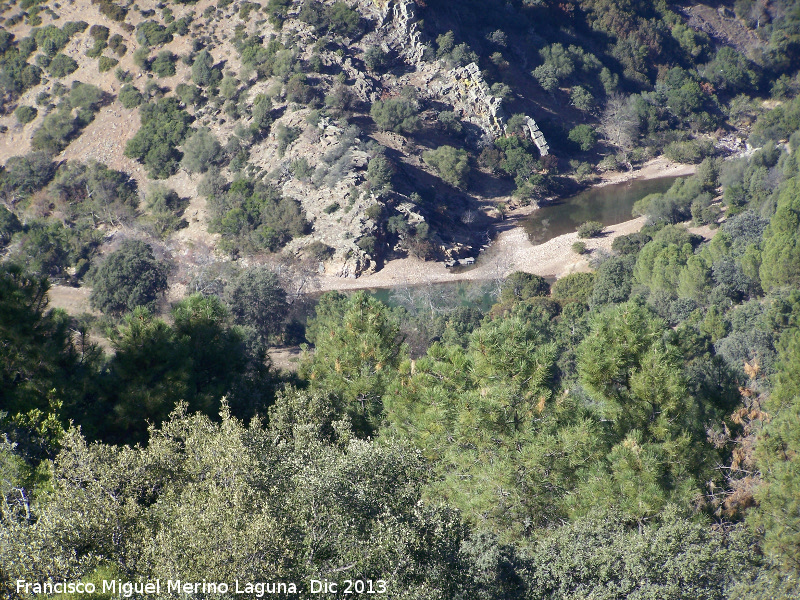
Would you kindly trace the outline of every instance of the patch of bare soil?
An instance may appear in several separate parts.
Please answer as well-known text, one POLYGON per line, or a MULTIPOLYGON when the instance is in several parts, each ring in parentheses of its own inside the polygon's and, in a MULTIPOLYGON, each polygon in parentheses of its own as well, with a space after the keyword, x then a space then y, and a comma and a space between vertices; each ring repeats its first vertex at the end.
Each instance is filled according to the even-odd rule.
POLYGON ((65 310, 68 314, 77 316, 82 314, 87 313, 99 316, 100 313, 91 308, 89 300, 91 293, 91 288, 85 287, 75 287, 59 285, 52 285, 49 290, 49 306, 52 308, 57 308, 65 310))
POLYGON ((269 349, 268 354, 273 366, 277 369, 284 371, 294 372, 298 370, 300 357, 302 352, 299 346, 293 346, 289 347, 278 347, 269 349))

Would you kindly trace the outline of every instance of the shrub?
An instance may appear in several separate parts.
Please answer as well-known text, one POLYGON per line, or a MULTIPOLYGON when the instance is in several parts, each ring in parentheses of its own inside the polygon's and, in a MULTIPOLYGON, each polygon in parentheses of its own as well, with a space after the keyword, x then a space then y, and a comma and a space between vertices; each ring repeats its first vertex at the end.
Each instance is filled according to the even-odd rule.
POLYGON ((620 255, 635 254, 639 252, 644 245, 652 239, 647 233, 638 232, 615 238, 612 243, 612 250, 620 255))
POLYGON ((55 165, 47 154, 43 152, 36 152, 21 156, 14 156, 8 159, 4 168, 0 173, 0 190, 4 194, 10 194, 17 197, 24 197, 42 188, 51 180, 55 173, 55 165))
POLYGON ((95 24, 91 26, 89 30, 89 34, 92 38, 96 40, 107 41, 109 37, 110 31, 108 28, 102 25, 95 24))
POLYGON ((0 204, 0 247, 6 246, 11 240, 14 234, 22 230, 22 226, 16 215, 0 204))
POLYGON ((583 151, 588 151, 592 149, 597 142, 598 137, 596 131, 590 125, 584 124, 580 124, 571 129, 568 135, 569 140, 578 145, 579 148, 583 151))
POLYGON ((36 108, 24 105, 21 105, 15 109, 14 114, 17 120, 21 124, 25 124, 29 123, 34 120, 38 116, 38 112, 36 108))
POLYGON ((180 98, 183 103, 188 106, 197 106, 202 102, 203 98, 201 91, 197 86, 183 83, 181 83, 176 86, 175 91, 176 95, 180 98))
POLYGON ((388 55, 378 46, 373 45, 368 48, 364 55, 364 63, 368 70, 372 72, 379 72, 385 67, 388 61, 388 55))
MULTIPOLYGON (((594 273, 579 273, 570 274, 557 280, 552 287, 552 294, 554 298, 563 302, 575 302, 588 303, 592 293, 594 285, 595 277, 594 273)), ((582 242, 576 242, 576 244, 582 244, 582 242)))
POLYGON ((214 68, 213 62, 213 58, 207 49, 203 49, 197 55, 192 66, 192 79, 195 84, 202 87, 212 86, 216 84, 222 79, 222 75, 219 69, 214 68))
POLYGON ((540 276, 524 272, 517 271, 510 274, 504 282, 501 290, 499 299, 501 302, 518 301, 523 301, 531 298, 546 296, 550 294, 550 286, 544 278, 540 276))
POLYGON ((190 130, 189 125, 193 119, 187 112, 180 108, 178 98, 171 97, 159 99, 156 103, 146 104, 140 109, 141 128, 132 139, 127 142, 124 154, 146 165, 152 178, 166 178, 176 171, 181 156, 176 147, 183 142, 190 130))
POLYGON ((110 57, 102 56, 98 59, 98 69, 100 73, 106 72, 110 70, 119 64, 118 60, 110 57))
POLYGON ((603 228, 602 222, 594 221, 588 221, 583 223, 578 227, 577 231, 580 238, 589 238, 594 237, 598 235, 602 232, 603 228))
POLYGON ((76 61, 70 57, 61 53, 54 56, 48 67, 48 71, 52 77, 59 78, 64 77, 72 73, 78 69, 78 65, 76 61))
POLYGON ((145 21, 136 26, 136 38, 138 42, 144 46, 154 46, 168 43, 172 41, 173 37, 172 33, 165 27, 154 21, 145 21))
POLYGON ((304 252, 308 255, 319 261, 323 261, 332 257, 336 249, 320 241, 316 240, 303 248, 304 252))
POLYGON ((442 111, 437 115, 437 119, 440 124, 443 125, 446 130, 457 134, 462 132, 463 127, 456 113, 452 111, 442 111))
POLYGON ((354 37, 363 32, 359 13, 342 1, 337 1, 328 6, 313 0, 306 0, 298 16, 300 20, 313 26, 321 33, 329 32, 341 36, 354 37))
POLYGON ((147 198, 147 204, 151 213, 153 226, 157 233, 162 236, 166 236, 180 228, 186 221, 182 220, 181 216, 188 202, 181 198, 175 191, 157 184, 152 186, 148 191, 147 198))
POLYGON ((262 266, 242 271, 234 277, 225 290, 225 299, 237 324, 246 328, 264 348, 281 333, 285 317, 288 311, 288 305, 286 301, 286 292, 282 289, 278 276, 272 271, 262 266))
POLYGON ((156 260, 150 246, 139 240, 125 240, 119 249, 109 254, 105 261, 95 270, 91 277, 93 288, 90 300, 92 306, 107 314, 119 315, 140 306, 154 308, 159 295, 167 288, 166 264, 156 260))
POLYGON ((666 146, 664 153, 669 159, 680 163, 697 164, 703 161, 707 157, 712 155, 714 150, 713 142, 709 140, 691 140, 687 141, 679 141, 673 142, 666 146))
POLYGON ((98 5, 101 13, 111 19, 118 22, 123 22, 127 13, 127 9, 115 4, 110 0, 92 0, 92 4, 98 5))
POLYGON ((183 146, 184 155, 181 164, 184 168, 193 173, 204 173, 212 166, 216 164, 220 161, 222 150, 221 144, 208 128, 201 128, 188 138, 183 146))
POLYGON ((402 98, 395 98, 384 101, 377 101, 373 104, 370 112, 371 116, 375 122, 381 129, 393 131, 399 133, 404 132, 409 133, 415 130, 419 127, 418 107, 415 101, 400 97, 402 98))
POLYGON ((581 241, 577 241, 572 244, 571 248, 574 253, 581 255, 585 253, 586 251, 586 244, 581 241))
POLYGON ((381 153, 369 160, 367 172, 370 184, 373 189, 379 190, 391 187, 391 180, 396 170, 394 164, 381 153))
POLYGON ((160 52, 150 65, 151 70, 159 77, 169 77, 175 75, 176 71, 176 57, 172 52, 165 50, 160 52))
POLYGON ((276 139, 278 143, 278 150, 279 156, 283 156, 283 155, 290 144, 299 138, 301 131, 301 129, 297 127, 287 127, 282 124, 278 124, 276 131, 276 139))
POLYGON ((142 103, 143 99, 142 95, 136 87, 131 84, 126 84, 121 89, 118 97, 122 105, 127 109, 131 109, 137 107, 142 103))
POLYGON ((465 187, 466 185, 470 170, 467 151, 445 145, 434 150, 423 152, 423 159, 425 163, 434 168, 443 180, 456 187, 465 187))

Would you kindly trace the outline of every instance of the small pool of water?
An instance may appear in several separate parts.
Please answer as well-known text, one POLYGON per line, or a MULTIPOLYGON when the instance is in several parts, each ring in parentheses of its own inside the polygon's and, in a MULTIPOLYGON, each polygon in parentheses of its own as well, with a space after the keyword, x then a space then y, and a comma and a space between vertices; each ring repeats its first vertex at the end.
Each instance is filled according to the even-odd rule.
POLYGON ((678 177, 666 177, 656 179, 638 180, 588 189, 575 196, 546 205, 537 210, 521 222, 533 244, 541 244, 561 235, 574 232, 581 223, 592 220, 601 222, 605 226, 614 225, 632 219, 631 211, 635 202, 648 195, 667 191, 678 177))

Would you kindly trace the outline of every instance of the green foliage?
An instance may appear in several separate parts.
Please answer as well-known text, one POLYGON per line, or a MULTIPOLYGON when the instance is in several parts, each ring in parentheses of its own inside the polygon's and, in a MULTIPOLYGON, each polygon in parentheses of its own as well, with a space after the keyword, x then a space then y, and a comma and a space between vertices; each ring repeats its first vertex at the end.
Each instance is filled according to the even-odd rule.
POLYGON ((123 22, 128 11, 127 9, 114 3, 112 0, 92 0, 92 4, 98 5, 101 13, 108 17, 108 18, 118 22, 123 22))
POLYGON ((233 182, 227 192, 209 198, 213 217, 209 227, 211 231, 221 233, 225 242, 225 248, 232 253, 258 251, 263 250, 276 251, 295 237, 305 234, 309 226, 297 200, 282 196, 276 189, 260 183, 255 185, 243 178, 233 182))
POLYGON ((601 222, 597 221, 588 221, 583 223, 578 227, 577 232, 579 238, 590 238, 598 236, 602 232, 604 227, 601 222))
POLYGON ((782 104, 760 115, 753 127, 750 138, 750 143, 759 146, 765 145, 768 140, 786 139, 794 132, 800 129, 800 95, 792 100, 782 104))
POLYGON ((503 283, 499 298, 500 302, 523 301, 536 297, 548 296, 550 293, 550 285, 540 276, 518 271, 508 274, 506 279, 503 283))
POLYGON ((720 90, 731 95, 743 92, 751 91, 757 87, 760 78, 756 70, 756 66, 736 50, 728 46, 722 46, 717 52, 714 58, 706 67, 706 77, 720 90))
POLYGON ((363 60, 368 70, 375 73, 380 72, 384 69, 388 61, 388 55, 378 46, 370 46, 364 54, 363 60))
POLYGON ((173 37, 172 33, 165 27, 155 21, 149 20, 138 24, 136 28, 136 39, 142 46, 149 47, 165 44, 171 42, 173 37))
POLYGON ((119 60, 109 57, 101 56, 98 61, 98 70, 102 73, 110 70, 119 64, 119 60))
MULTIPOLYGON (((577 46, 572 45, 565 49, 561 43, 556 43, 541 49, 539 53, 543 63, 532 72, 533 76, 546 91, 552 92, 572 78, 573 74, 580 73, 584 75, 600 69, 601 65, 595 56, 586 52, 577 46)), ((583 103, 582 98, 578 103, 583 103)), ((589 93, 583 88, 583 92, 589 93)))
POLYGON ((349 7, 345 2, 338 0, 332 4, 328 5, 306 0, 303 5, 298 16, 300 20, 315 27, 319 34, 329 33, 352 38, 357 37, 363 32, 360 15, 357 11, 349 7))
POLYGON ((220 69, 214 67, 213 58, 207 49, 202 49, 196 56, 192 66, 192 81, 197 85, 203 87, 210 87, 215 85, 223 78, 220 69))
POLYGON ((171 97, 159 99, 155 103, 144 104, 140 109, 141 127, 134 137, 127 142, 124 154, 147 166, 151 177, 155 179, 168 177, 176 171, 181 156, 176 147, 183 142, 190 130, 189 125, 193 119, 186 111, 180 108, 178 99, 171 97))
POLYGON ((51 76, 57 78, 62 78, 72 73, 78 69, 78 65, 76 61, 67 55, 59 53, 54 56, 50 62, 48 67, 48 71, 51 76))
POLYGON ((396 169, 394 165, 383 153, 379 153, 369 160, 367 172, 368 177, 371 187, 376 190, 391 189, 391 181, 396 169))
POLYGON ((598 464, 585 480, 582 489, 574 499, 579 513, 596 509, 600 506, 618 506, 629 518, 638 519, 658 513, 670 502, 689 502, 699 491, 697 473, 712 464, 713 453, 701 445, 706 436, 700 416, 713 408, 703 404, 688 393, 686 380, 681 372, 678 349, 662 342, 664 324, 645 308, 635 303, 627 303, 599 313, 591 321, 592 330, 578 348, 578 371, 582 385, 599 405, 602 416, 607 419, 614 433, 613 445, 605 460, 598 464))
POLYGON ((598 137, 594 128, 586 124, 580 124, 569 130, 568 139, 578 145, 582 151, 589 151, 596 145, 598 137))
POLYGON ((388 420, 394 434, 410 438, 418 444, 443 476, 431 492, 434 497, 443 497, 460 508, 468 519, 505 537, 517 537, 534 527, 557 519, 562 507, 560 490, 574 481, 575 466, 593 455, 596 441, 591 424, 584 421, 582 411, 569 400, 557 403, 551 402, 551 377, 556 348, 548 342, 541 318, 534 313, 527 318, 515 315, 485 324, 473 332, 467 352, 457 346, 432 345, 425 357, 417 360, 413 368, 406 364, 401 367, 400 378, 384 400, 388 420))
POLYGON ((40 125, 34 132, 31 142, 35 149, 55 154, 64 149, 94 118, 94 113, 105 103, 109 100, 109 96, 95 86, 74 80, 68 97, 60 104, 57 110, 45 116, 40 125), (72 111, 78 109, 76 113, 72 111))
POLYGON ((278 150, 279 156, 283 156, 283 155, 290 144, 297 140, 302 132, 300 128, 291 126, 287 127, 281 123, 279 123, 276 129, 276 139, 278 143, 278 150))
POLYGON ((103 262, 95 268, 91 276, 92 288, 91 300, 92 306, 107 314, 118 315, 133 310, 138 307, 154 307, 161 293, 167 288, 167 269, 164 263, 155 259, 151 248, 144 242, 137 240, 125 240, 118 249, 109 254, 103 262))
POLYGON ((176 71, 175 65, 177 58, 173 53, 167 50, 162 50, 157 56, 150 65, 150 69, 159 77, 169 77, 175 75, 176 71))
POLYGON ((374 102, 370 111, 370 115, 377 125, 382 129, 392 131, 399 133, 410 133, 416 130, 419 126, 418 107, 416 101, 402 97, 392 98, 385 101, 378 101, 374 102))
POLYGON ((0 190, 6 198, 17 199, 24 198, 44 187, 52 178, 56 171, 56 166, 49 155, 43 152, 35 152, 22 156, 11 156, 0 174, 0 190))
POLYGON ((72 161, 60 166, 56 176, 49 188, 49 192, 55 197, 59 209, 65 217, 79 224, 87 224, 93 227, 100 223, 111 225, 128 224, 133 221, 139 201, 136 182, 124 173, 110 169, 104 165, 91 160, 86 164, 72 161))
POLYGON ((348 298, 338 293, 329 293, 321 296, 314 318, 310 320, 306 335, 314 346, 313 356, 304 358, 301 372, 314 389, 323 390, 339 399, 354 425, 354 430, 364 436, 371 435, 378 427, 382 411, 381 399, 395 370, 407 351, 398 339, 399 325, 383 304, 363 292, 357 292, 348 298))
POLYGON ((796 177, 789 181, 779 195, 777 209, 764 235, 764 244, 761 256, 760 278, 762 287, 766 290, 772 287, 785 286, 796 286, 800 284, 800 180, 796 177))
POLYGON ((701 162, 707 157, 712 155, 714 150, 713 146, 713 142, 706 140, 691 140, 687 141, 679 141, 673 142, 666 146, 663 153, 671 160, 681 163, 697 164, 701 162))
POLYGON ((0 369, 0 402, 7 413, 12 416, 35 409, 48 410, 48 398, 54 393, 63 398, 72 371, 77 368, 80 359, 72 346, 68 318, 63 311, 48 308, 48 294, 49 284, 46 276, 30 276, 15 264, 3 263, 0 267, 0 369))
POLYGON ((36 108, 24 105, 21 105, 15 109, 14 114, 20 124, 25 124, 29 123, 35 119, 38 115, 38 111, 36 108))
POLYGON ((687 220, 691 217, 691 203, 704 192, 703 183, 698 177, 691 177, 677 180, 665 194, 652 194, 645 197, 635 203, 632 212, 634 216, 646 215, 651 223, 677 223, 687 220))
POLYGON ((585 253, 587 248, 585 243, 580 241, 575 241, 571 246, 571 250, 575 253, 581 255, 585 253))
POLYGON ((616 304, 626 301, 631 293, 632 281, 633 277, 632 272, 636 260, 636 256, 624 256, 620 257, 613 257, 604 261, 598 268, 596 272, 596 280, 591 299, 591 305, 595 306, 612 303, 616 304))
POLYGON ((599 597, 618 600, 635 597, 644 600, 679 600, 688 596, 720 600, 728 597, 732 582, 755 571, 755 561, 748 548, 748 540, 740 526, 727 529, 712 529, 707 523, 688 520, 670 507, 659 521, 634 530, 625 528, 621 523, 624 517, 618 512, 592 516, 551 532, 536 541, 532 549, 530 599, 539 600, 554 598, 581 598, 588 592, 599 597))
POLYGON ((444 181, 455 187, 466 188, 470 171, 469 160, 469 156, 465 150, 447 145, 443 145, 434 150, 425 151, 422 157, 425 163, 432 167, 444 181))
POLYGON ((183 151, 184 155, 181 164, 185 168, 193 173, 204 173, 212 166, 220 162, 222 153, 222 146, 208 128, 202 128, 195 131, 186 141, 183 146, 183 151))
POLYGON ((644 246, 638 255, 633 272, 636 281, 654 290, 660 290, 671 292, 677 290, 682 269, 693 254, 693 238, 684 228, 677 226, 667 226, 656 234, 655 238, 644 246))
POLYGON ((157 234, 164 237, 186 225, 186 221, 180 218, 188 202, 180 197, 175 191, 160 185, 156 184, 149 188, 146 199, 147 206, 151 214, 153 226, 157 234))
POLYGON ((564 303, 571 302, 578 302, 588 304, 590 298, 593 290, 596 276, 594 273, 583 273, 580 272, 567 275, 557 280, 552 287, 552 292, 553 298, 564 303))
POLYGON ((142 95, 136 87, 129 83, 124 85, 121 89, 118 97, 124 108, 129 109, 135 108, 141 104, 143 100, 142 95))
POLYGON ((237 274, 225 288, 225 300, 237 324, 244 328, 249 338, 259 345, 261 352, 265 351, 269 344, 275 342, 283 331, 284 320, 287 314, 289 306, 286 299, 286 293, 281 286, 278 277, 273 271, 263 267, 245 269, 237 274))
POLYGON ((195 294, 178 303, 172 310, 173 326, 153 317, 141 306, 128 316, 119 328, 113 359, 109 362, 101 401, 106 409, 106 419, 88 419, 85 426, 92 431, 94 436, 117 442, 127 440, 146 441, 148 422, 159 424, 168 418, 180 399, 186 402, 189 409, 213 416, 218 415, 222 397, 245 371, 247 360, 241 332, 229 325, 227 311, 219 299, 195 294))
POLYGON ((266 13, 268 16, 270 23, 278 28, 282 27, 283 22, 287 17, 289 8, 291 4, 291 0, 269 0, 265 8, 266 13))
POLYGON ((14 213, 10 211, 4 206, 0 206, 0 247, 6 246, 11 240, 14 234, 22 230, 22 226, 18 218, 14 213))
POLYGON ((800 336, 794 327, 784 335, 776 386, 767 408, 771 415, 757 439, 757 457, 764 479, 756 495, 759 507, 748 516, 751 524, 764 530, 765 549, 783 569, 795 574, 799 572, 798 553, 800 546, 798 500, 798 460, 800 445, 796 423, 800 412, 800 383, 797 376, 800 371, 800 336))

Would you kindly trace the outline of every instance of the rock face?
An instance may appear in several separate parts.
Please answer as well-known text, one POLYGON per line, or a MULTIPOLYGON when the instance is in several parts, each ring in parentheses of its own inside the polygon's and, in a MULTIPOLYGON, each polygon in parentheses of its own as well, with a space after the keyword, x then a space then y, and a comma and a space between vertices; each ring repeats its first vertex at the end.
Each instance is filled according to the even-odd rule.
POLYGON ((433 86, 432 90, 439 95, 448 98, 456 109, 461 113, 464 119, 478 126, 489 136, 493 138, 503 135, 505 116, 502 107, 502 100, 492 94, 479 69, 475 63, 471 63, 463 67, 454 68, 446 73, 444 82, 433 86))
POLYGON ((382 17, 379 21, 380 25, 387 29, 387 47, 402 56, 409 64, 416 65, 423 61, 425 53, 428 49, 424 35, 419 25, 419 20, 416 13, 417 6, 413 0, 397 0, 393 2, 391 0, 383 5, 382 17), (391 14, 391 21, 387 20, 391 14))
MULTIPOLYGON (((442 74, 443 81, 433 82, 429 91, 435 96, 446 97, 464 119, 477 126, 491 139, 504 135, 506 128, 501 98, 493 95, 477 64, 471 63, 465 66, 454 68, 442 74)), ((408 63, 421 69, 427 53, 431 54, 416 14, 416 3, 412 0, 389 0, 385 2, 374 0, 368 7, 369 12, 377 14, 378 26, 384 33, 384 49, 394 51, 408 63)), ((526 122, 531 138, 543 157, 549 153, 549 146, 533 117, 527 117, 526 122)))
MULTIPOLYGON (((462 115, 464 119, 480 127, 489 138, 493 139, 504 134, 506 130, 505 115, 502 106, 502 101, 499 97, 492 95, 490 88, 484 79, 477 64, 471 63, 463 67, 454 68, 446 73, 444 83, 434 84, 431 90, 439 95, 448 98, 453 105, 462 115)), ((546 156, 549 152, 549 146, 543 134, 532 117, 526 115, 526 126, 532 140, 539 150, 541 156, 546 156)))

